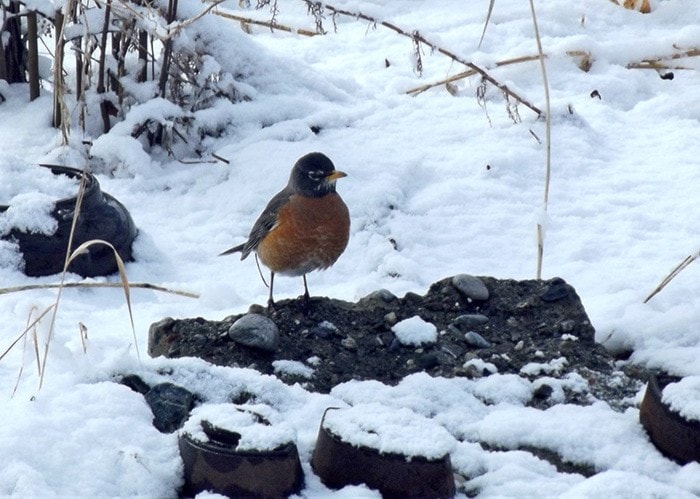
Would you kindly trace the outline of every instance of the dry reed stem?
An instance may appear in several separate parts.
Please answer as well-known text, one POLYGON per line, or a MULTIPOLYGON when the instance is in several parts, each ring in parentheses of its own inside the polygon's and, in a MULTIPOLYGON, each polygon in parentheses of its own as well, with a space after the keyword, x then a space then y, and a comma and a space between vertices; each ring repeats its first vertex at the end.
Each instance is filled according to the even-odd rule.
POLYGON ((262 21, 225 12, 219 10, 215 10, 211 13, 224 18, 238 21, 243 25, 255 25, 269 28, 272 31, 278 30, 290 33, 294 33, 305 36, 310 37, 316 36, 320 34, 318 32, 301 28, 294 28, 284 25, 279 24, 273 21, 262 21))
POLYGON ((51 320, 49 326, 49 330, 45 344, 43 357, 41 365, 39 387, 41 389, 43 384, 46 366, 51 341, 53 334, 57 312, 60 301, 68 267, 71 261, 72 257, 70 250, 72 246, 75 229, 81 208, 87 181, 87 174, 82 174, 76 200, 66 251, 66 256, 64 262, 64 267, 61 275, 61 279, 53 309, 51 320))
MULTIPOLYGON (((24 291, 40 289, 56 289, 60 287, 67 288, 120 288, 124 285, 122 283, 96 282, 69 282, 61 284, 45 284, 27 285, 3 288, 0 288, 0 295, 24 291)), ((195 299, 199 299, 199 294, 185 291, 175 290, 148 283, 129 283, 129 287, 133 289, 145 289, 172 294, 195 299)))
MULTIPOLYGON (((35 323, 33 327, 30 326, 32 316, 38 308, 34 304, 27 318, 27 323, 26 327, 31 329, 33 333, 33 340, 35 357, 37 364, 37 368, 40 369, 40 358, 38 348, 38 340, 35 323)), ((23 344, 22 358, 23 360, 18 373, 17 380, 12 392, 11 397, 14 397, 20 384, 24 368, 24 360, 26 356, 27 340, 26 333, 22 335, 24 339, 23 344)))
MULTIPOLYGON (((417 95, 432 88, 446 84, 478 74, 475 70, 470 69, 439 81, 423 85, 407 90, 404 94, 413 95, 417 95)), ((500 67, 532 61, 539 60, 539 55, 528 55, 496 62, 494 67, 500 67)))
MULTIPOLYGON (((551 123, 550 100, 549 89, 545 61, 545 57, 542 47, 534 4, 534 0, 529 0, 533 25, 538 51, 544 89, 546 110, 545 117, 545 140, 546 160, 545 181, 543 201, 543 216, 547 213, 551 172, 551 123)), ((536 278, 541 280, 542 272, 544 245, 544 229, 541 223, 537 223, 537 263, 536 278)))
MULTIPOLYGON (((55 308, 55 304, 52 304, 46 309, 35 319, 28 325, 25 329, 10 345, 0 356, 0 361, 13 349, 18 342, 24 338, 26 334, 36 326, 41 320, 45 316, 52 310, 55 308)), ((41 366, 38 367, 41 369, 41 366)))
MULTIPOLYGON (((333 13, 367 21, 377 25, 383 26, 403 36, 410 38, 414 44, 418 53, 421 43, 434 51, 443 54, 451 59, 464 65, 473 70, 485 80, 497 88, 507 97, 511 97, 536 113, 540 118, 544 113, 537 107, 511 89, 506 85, 500 82, 489 74, 486 70, 429 40, 418 31, 416 30, 409 32, 396 25, 386 21, 381 21, 360 12, 353 12, 338 8, 326 3, 320 2, 315 2, 316 5, 333 13)), ((420 71, 420 57, 418 61, 420 71)))
POLYGON ((94 239, 83 243, 75 249, 71 255, 66 267, 76 258, 86 251, 93 245, 104 245, 110 248, 113 252, 117 265, 121 281, 121 286, 124 291, 125 298, 128 310, 132 332, 133 334, 137 356, 140 362, 140 354, 136 334, 131 303, 129 283, 126 274, 124 263, 122 259, 113 245, 107 241, 99 239, 94 239))
POLYGON ((683 270, 699 257, 700 257, 700 250, 696 254, 688 256, 669 273, 654 290, 654 291, 647 296, 643 303, 646 303, 663 289, 668 284, 683 270))

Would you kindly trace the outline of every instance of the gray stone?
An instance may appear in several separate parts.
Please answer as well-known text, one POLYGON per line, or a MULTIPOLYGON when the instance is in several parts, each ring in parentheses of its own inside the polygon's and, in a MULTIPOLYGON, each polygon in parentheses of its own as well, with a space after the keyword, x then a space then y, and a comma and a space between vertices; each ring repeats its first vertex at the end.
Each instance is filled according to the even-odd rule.
POLYGON ((176 333, 172 330, 177 324, 174 318, 166 317, 155 323, 150 325, 148 335, 148 352, 151 357, 168 356, 170 352, 171 342, 176 333))
POLYGON ((485 324, 490 320, 487 316, 480 314, 465 314, 459 316, 455 318, 453 322, 458 326, 466 328, 472 328, 481 325, 485 324))
POLYGON ((479 334, 473 331, 469 331, 464 335, 466 343, 476 348, 488 348, 492 346, 491 343, 479 334))
POLYGON ((263 315, 257 314, 246 314, 233 323, 228 332, 230 338, 237 343, 246 346, 270 352, 276 351, 279 343, 279 330, 275 322, 263 315))
POLYGON ((359 304, 365 307, 371 308, 376 307, 386 307, 397 301, 399 299, 392 293, 386 289, 380 289, 373 292, 360 299, 358 303, 359 304))
POLYGON ((464 274, 460 274, 452 277, 452 283, 455 288, 467 298, 476 301, 484 301, 489 299, 489 291, 481 279, 475 276, 464 274))
POLYGON ((180 386, 167 382, 156 385, 145 394, 145 398, 153 414, 153 424, 160 431, 164 433, 171 433, 182 427, 189 415, 190 411, 194 405, 194 395, 186 389, 180 386))

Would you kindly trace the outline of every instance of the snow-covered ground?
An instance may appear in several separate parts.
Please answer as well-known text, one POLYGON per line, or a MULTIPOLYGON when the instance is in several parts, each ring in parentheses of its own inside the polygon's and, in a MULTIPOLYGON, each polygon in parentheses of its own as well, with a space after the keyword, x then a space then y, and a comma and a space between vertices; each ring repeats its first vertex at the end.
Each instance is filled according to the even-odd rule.
MULTIPOLYGON (((141 232, 135 243, 136 261, 127 265, 128 279, 201 294, 199 299, 135 289, 131 297, 141 360, 137 356, 124 297, 119 289, 65 289, 57 313, 44 385, 39 391, 33 347, 19 345, 0 361, 0 495, 23 497, 172 497, 183 480, 176 435, 159 434, 143 397, 109 380, 117 373, 137 373, 148 382, 173 381, 220 405, 242 389, 255 394, 270 420, 281 422, 295 434, 307 480, 303 497, 379 497, 364 486, 330 491, 312 473, 309 462, 322 414, 327 406, 370 404, 405 411, 449 432, 452 463, 464 480, 458 489, 488 497, 689 497, 700 495, 700 464, 680 466, 662 456, 648 440, 634 407, 620 414, 601 402, 586 407, 562 405, 543 411, 524 406, 534 387, 518 376, 497 374, 479 380, 437 379, 415 374, 394 388, 370 381, 341 384, 329 395, 317 395, 249 370, 214 367, 196 359, 149 359, 145 353, 149 325, 165 316, 219 319, 267 299, 253 259, 217 258, 219 252, 243 240, 266 201, 285 184, 293 161, 309 151, 323 151, 349 176, 337 183, 352 216, 351 240, 345 253, 330 270, 309 275, 310 293, 353 301, 378 288, 423 293, 434 280, 460 273, 520 279, 536 277, 536 223, 546 225, 543 277, 561 276, 576 288, 603 344, 615 349, 634 348, 631 361, 688 377, 671 400, 698 419, 700 367, 700 263, 692 264, 646 305, 642 301, 677 263, 700 248, 700 83, 698 58, 675 59, 672 81, 649 69, 626 69, 628 64, 700 47, 700 13, 695 0, 652 0, 651 15, 626 10, 607 0, 537 0, 536 5, 550 85, 552 117, 552 171, 549 205, 544 213, 545 125, 526 106, 519 106, 520 124, 509 119, 501 92, 489 86, 482 106, 475 97, 480 82, 476 76, 408 97, 406 90, 464 71, 464 66, 424 47, 422 77, 415 74, 412 42, 383 27, 346 17, 326 18, 327 36, 307 37, 255 28, 246 35, 236 22, 209 14, 195 23, 222 69, 247 76, 241 87, 252 99, 199 113, 201 122, 228 123, 226 134, 203 145, 230 162, 186 164, 160 154, 148 155, 130 133, 136 117, 166 109, 161 100, 144 104, 109 134, 95 139, 91 151, 114 171, 96 173, 103 189, 127 205, 141 232), (477 442, 500 448, 543 447, 600 472, 592 477, 563 473, 527 452, 485 450, 477 442), (590 53, 590 71, 579 69, 580 52, 590 53), (84 354, 78 323, 86 325, 89 343, 84 354)), ((489 2, 383 0, 368 2, 340 1, 336 5, 394 23, 478 64, 536 106, 544 108, 542 78, 537 61, 495 67, 495 62, 537 54, 528 2, 497 0, 483 44, 477 48, 489 2)), ((50 127, 51 95, 46 89, 38 100, 28 103, 26 86, 0 84, 6 102, 0 104, 0 194, 12 197, 37 187, 26 173, 42 161, 81 167, 78 132, 73 147, 60 147, 60 134, 50 127)), ((0 295, 0 352, 4 351, 30 321, 56 300, 56 289, 0 295)), ((0 246, 0 279, 4 287, 57 282, 60 277, 28 278, 16 269, 17 255, 6 243, 0 246)), ((279 2, 278 23, 313 29, 302 2, 279 2)), ((279 277, 275 283, 276 297, 294 297, 303 291, 301 279, 279 277)), ((192 15, 204 8, 198 3, 179 2, 192 15)), ((270 11, 245 11, 241 14, 267 20, 270 11)), ((40 338, 48 334, 48 319, 37 328, 40 338)), ((238 2, 227 2, 222 8, 239 12, 238 2)))

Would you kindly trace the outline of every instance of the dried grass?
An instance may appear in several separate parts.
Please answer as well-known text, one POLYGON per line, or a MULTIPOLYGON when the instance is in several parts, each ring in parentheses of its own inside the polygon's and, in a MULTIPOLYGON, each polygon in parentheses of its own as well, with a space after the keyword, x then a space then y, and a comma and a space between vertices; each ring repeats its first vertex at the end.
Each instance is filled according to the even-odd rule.
POLYGON ((644 304, 648 302, 657 294, 662 290, 682 271, 687 267, 694 261, 700 257, 700 251, 699 251, 693 255, 689 255, 668 274, 652 292, 648 295, 644 301, 644 304))

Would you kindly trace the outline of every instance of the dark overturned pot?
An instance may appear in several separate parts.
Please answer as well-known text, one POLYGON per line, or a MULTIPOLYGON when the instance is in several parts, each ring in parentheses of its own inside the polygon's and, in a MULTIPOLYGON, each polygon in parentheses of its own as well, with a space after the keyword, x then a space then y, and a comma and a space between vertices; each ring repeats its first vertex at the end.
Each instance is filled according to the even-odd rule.
POLYGON ((304 478, 297 447, 293 442, 289 442, 273 450, 237 450, 238 440, 241 435, 217 427, 203 420, 201 425, 210 441, 203 442, 184 431, 179 437, 179 450, 183 460, 185 481, 184 490, 186 496, 193 496, 204 491, 210 491, 230 497, 237 498, 241 497, 270 498, 287 497, 300 491, 304 483, 304 478))
MULTIPOLYGON (((326 416, 330 410, 343 410, 336 408, 328 408, 321 423, 311 462, 313 470, 327 487, 337 489, 350 485, 366 484, 370 488, 378 490, 384 499, 399 499, 415 497, 428 499, 439 498, 452 498, 455 494, 455 483, 449 453, 437 459, 430 459, 419 456, 409 457, 402 454, 380 452, 378 449, 354 445, 348 442, 325 427, 326 416)), ((409 433, 406 438, 412 438, 409 433)))
MULTIPOLYGON (((132 261, 132 244, 138 231, 127 209, 111 195, 102 192, 98 181, 92 174, 70 167, 50 165, 40 165, 51 170, 54 175, 65 175, 78 180, 86 174, 86 187, 73 238, 72 250, 88 240, 101 239, 113 244, 123 261, 132 261)), ((76 197, 57 200, 52 214, 58 223, 57 231, 52 236, 24 232, 14 229, 1 238, 17 242, 25 263, 24 272, 27 276, 44 276, 58 273, 63 270, 74 211, 77 203, 76 197)), ((74 259, 67 270, 85 277, 104 276, 118 271, 117 263, 111 248, 97 244, 89 247, 88 251, 74 259)), ((0 213, 6 211, 9 207, 0 204, 0 213)))
POLYGON ((652 375, 649 380, 640 409, 640 420, 649 435, 651 441, 664 455, 683 465, 693 461, 700 462, 700 422, 687 419, 673 409, 662 400, 662 391, 666 384, 665 379, 652 375))

